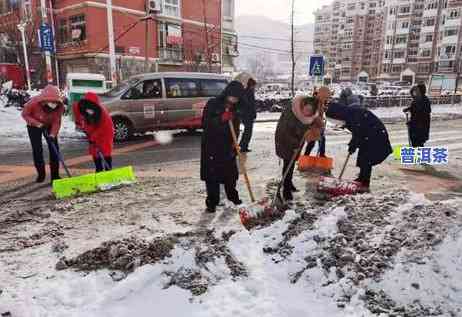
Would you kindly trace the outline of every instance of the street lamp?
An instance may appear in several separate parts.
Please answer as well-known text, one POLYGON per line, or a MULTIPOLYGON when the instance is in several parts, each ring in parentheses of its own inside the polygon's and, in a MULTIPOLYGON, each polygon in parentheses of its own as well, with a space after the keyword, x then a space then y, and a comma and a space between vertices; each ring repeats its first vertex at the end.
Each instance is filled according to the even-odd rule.
POLYGON ((16 26, 21 33, 22 41, 23 46, 24 60, 26 71, 26 75, 28 87, 28 90, 31 90, 31 84, 30 75, 28 58, 27 51, 25 35, 25 29, 27 25, 26 21, 21 23, 16 26))

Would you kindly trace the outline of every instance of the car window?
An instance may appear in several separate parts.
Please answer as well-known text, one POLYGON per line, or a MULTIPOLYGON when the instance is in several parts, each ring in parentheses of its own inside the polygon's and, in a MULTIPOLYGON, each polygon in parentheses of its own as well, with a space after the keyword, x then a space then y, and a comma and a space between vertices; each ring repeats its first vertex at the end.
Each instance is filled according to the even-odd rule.
POLYGON ((227 82, 226 80, 222 80, 204 79, 205 80, 201 80, 201 96, 206 97, 214 97, 219 96, 226 87, 227 86, 227 82))
POLYGON ((200 96, 200 92, 199 81, 195 79, 166 78, 165 80, 167 95, 168 98, 191 98, 200 96))
POLYGON ((124 99, 158 99, 162 97, 162 85, 159 79, 149 80, 142 81, 133 87, 124 95, 124 99))

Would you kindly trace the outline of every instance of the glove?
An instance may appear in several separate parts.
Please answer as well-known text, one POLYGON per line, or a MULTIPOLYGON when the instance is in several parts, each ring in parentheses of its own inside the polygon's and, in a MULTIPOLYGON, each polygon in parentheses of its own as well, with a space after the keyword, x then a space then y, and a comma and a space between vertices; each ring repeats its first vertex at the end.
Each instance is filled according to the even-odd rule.
POLYGON ((227 108, 223 114, 222 114, 221 118, 222 122, 226 122, 230 121, 234 119, 234 115, 231 111, 230 112, 227 108))

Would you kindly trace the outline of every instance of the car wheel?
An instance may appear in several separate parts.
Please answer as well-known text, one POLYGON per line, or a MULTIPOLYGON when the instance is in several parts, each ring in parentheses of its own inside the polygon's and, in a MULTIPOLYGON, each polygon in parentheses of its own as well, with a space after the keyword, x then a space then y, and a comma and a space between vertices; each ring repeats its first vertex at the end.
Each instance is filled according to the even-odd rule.
POLYGON ((132 126, 128 120, 121 118, 117 118, 113 120, 114 130, 114 140, 117 142, 125 142, 129 140, 133 135, 133 130, 132 126))

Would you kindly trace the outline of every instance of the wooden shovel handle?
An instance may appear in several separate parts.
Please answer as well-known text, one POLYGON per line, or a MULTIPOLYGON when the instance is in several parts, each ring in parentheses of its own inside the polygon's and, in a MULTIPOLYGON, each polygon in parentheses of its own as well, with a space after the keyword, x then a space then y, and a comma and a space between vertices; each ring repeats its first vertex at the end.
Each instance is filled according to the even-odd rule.
POLYGON ((244 176, 245 181, 249 194, 252 204, 256 201, 254 194, 251 187, 249 176, 248 176, 246 167, 242 158, 242 154, 239 147, 236 133, 233 124, 231 120, 228 121, 228 122, 232 137, 233 141, 233 144, 239 158, 240 164, 241 162, 240 167, 244 176))

